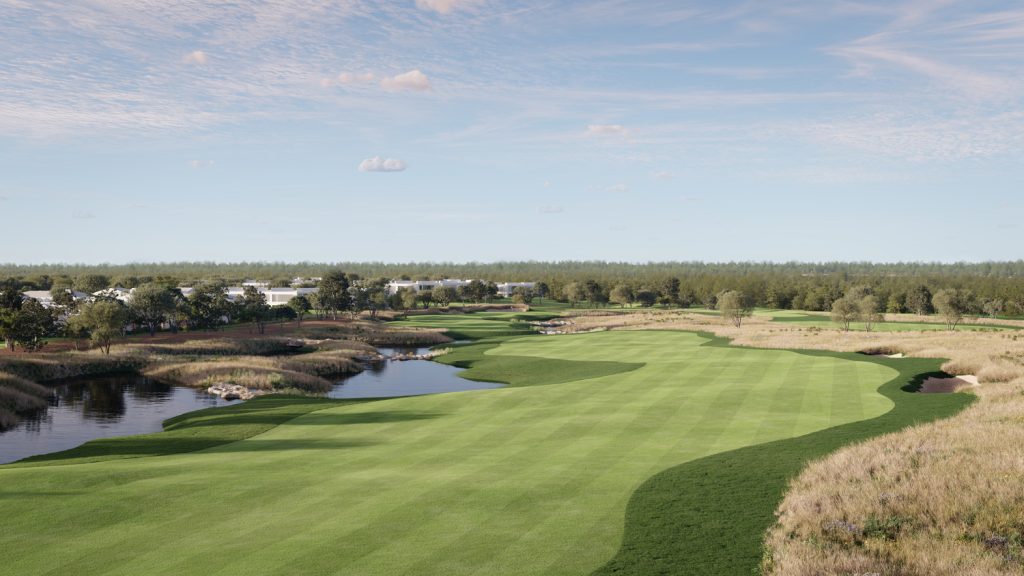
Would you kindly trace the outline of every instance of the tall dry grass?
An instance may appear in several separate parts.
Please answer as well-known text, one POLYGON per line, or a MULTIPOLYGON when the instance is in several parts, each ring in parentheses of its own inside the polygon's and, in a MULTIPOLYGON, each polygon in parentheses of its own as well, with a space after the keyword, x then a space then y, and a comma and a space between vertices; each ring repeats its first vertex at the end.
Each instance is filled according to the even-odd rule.
POLYGON ((19 422, 21 416, 44 408, 47 404, 47 399, 50 395, 50 391, 45 387, 20 377, 0 372, 0 431, 12 427, 19 422))
POLYGON ((325 393, 331 389, 333 383, 316 375, 283 368, 278 359, 255 356, 238 356, 228 358, 163 364, 152 366, 144 370, 145 375, 154 379, 184 386, 204 388, 216 383, 229 383, 244 386, 251 389, 268 391, 295 390, 317 394, 325 393))
POLYGON ((874 333, 812 329, 753 318, 737 329, 716 318, 694 314, 653 312, 627 315, 574 317, 574 330, 671 328, 714 332, 744 346, 905 354, 909 356, 947 358, 942 370, 952 374, 976 374, 981 384, 971 389, 980 400, 953 418, 911 428, 848 447, 809 465, 793 482, 778 510, 778 522, 766 536, 764 573, 771 576, 864 576, 1006 576, 1024 573, 1024 333, 1004 332, 937 331, 874 333))

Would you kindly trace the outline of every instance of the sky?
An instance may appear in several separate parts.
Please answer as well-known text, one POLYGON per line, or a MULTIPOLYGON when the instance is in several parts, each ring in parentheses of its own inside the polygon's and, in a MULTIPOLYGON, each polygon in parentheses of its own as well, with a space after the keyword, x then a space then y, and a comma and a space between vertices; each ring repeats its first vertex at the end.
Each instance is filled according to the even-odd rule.
POLYGON ((699 260, 712 261, 969 261, 1024 258, 1024 7, 1019 1, 621 0, 507 2, 495 0, 291 0, 238 2, 234 0, 0 0, 0 252, 0 262, 301 261, 699 260))

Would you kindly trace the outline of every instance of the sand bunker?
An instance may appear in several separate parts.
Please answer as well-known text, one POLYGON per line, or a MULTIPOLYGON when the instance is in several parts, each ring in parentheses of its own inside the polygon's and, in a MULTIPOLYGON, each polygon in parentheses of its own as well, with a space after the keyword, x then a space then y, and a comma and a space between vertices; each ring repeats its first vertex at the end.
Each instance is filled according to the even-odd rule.
POLYGON ((891 354, 887 355, 888 358, 903 358, 906 356, 901 352, 893 354, 891 354))
POLYGON ((938 378, 934 377, 926 379, 922 384, 920 392, 925 393, 949 393, 976 386, 978 385, 978 380, 976 376, 972 375, 961 375, 948 378, 938 378))

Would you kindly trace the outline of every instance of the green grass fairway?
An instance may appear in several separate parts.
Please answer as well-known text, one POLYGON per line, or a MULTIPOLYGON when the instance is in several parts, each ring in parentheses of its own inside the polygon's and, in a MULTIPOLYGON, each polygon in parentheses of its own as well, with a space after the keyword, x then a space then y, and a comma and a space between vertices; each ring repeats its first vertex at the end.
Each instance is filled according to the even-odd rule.
POLYGON ((528 335, 536 332, 527 322, 552 318, 554 313, 531 311, 529 312, 477 312, 466 314, 438 314, 412 315, 390 324, 400 327, 425 327, 446 329, 448 335, 456 339, 477 339, 501 336, 528 335))
MULTIPOLYGON (((220 575, 585 575, 594 572, 736 574, 680 569, 678 554, 669 570, 648 571, 641 562, 651 553, 666 554, 664 543, 678 527, 643 523, 672 502, 651 506, 649 497, 669 494, 649 484, 667 474, 677 495, 702 489, 678 470, 756 444, 781 441, 883 415, 900 403, 913 403, 922 396, 877 393, 907 382, 897 363, 835 355, 737 348, 698 334, 666 331, 624 331, 549 337, 516 337, 462 347, 448 361, 468 366, 471 377, 511 381, 509 388, 344 404, 330 403, 316 412, 300 406, 292 420, 281 416, 288 403, 267 405, 268 412, 240 411, 245 427, 225 433, 219 445, 179 455, 128 443, 136 458, 120 458, 116 448, 69 455, 94 459, 0 467, 2 514, 3 574, 220 575)), ((179 434, 211 435, 210 428, 233 425, 210 410, 195 426, 182 428, 179 434)), ((760 538, 749 523, 739 523, 734 534, 709 534, 720 539, 760 538)), ((749 502, 750 481, 726 493, 735 503, 749 502)), ((773 482, 779 474, 770 457, 753 460, 773 482)), ((769 499, 754 501, 760 513, 782 494, 770 481, 769 499)), ((817 455, 827 443, 816 442, 795 456, 817 455)), ((697 468, 700 479, 719 470, 697 468)), ((747 466, 756 483, 760 471, 747 466)))

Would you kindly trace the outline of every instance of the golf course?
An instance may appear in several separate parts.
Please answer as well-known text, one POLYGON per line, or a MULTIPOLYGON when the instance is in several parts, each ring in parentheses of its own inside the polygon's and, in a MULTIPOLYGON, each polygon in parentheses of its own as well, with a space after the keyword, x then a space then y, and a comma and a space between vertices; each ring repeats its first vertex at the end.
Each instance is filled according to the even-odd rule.
POLYGON ((462 377, 507 383, 500 389, 365 401, 268 396, 240 405, 203 411, 173 419, 160 434, 98 442, 67 452, 0 467, 4 530, 0 534, 4 574, 278 574, 425 575, 750 574, 758 567, 762 537, 787 482, 807 461, 854 441, 954 413, 971 401, 967 394, 911 394, 915 378, 938 370, 938 360, 876 358, 854 354, 741 348, 709 335, 678 331, 612 331, 556 336, 524 335, 522 325, 503 316, 417 317, 417 324, 439 326, 479 340, 457 347, 441 361, 465 368, 462 377))

